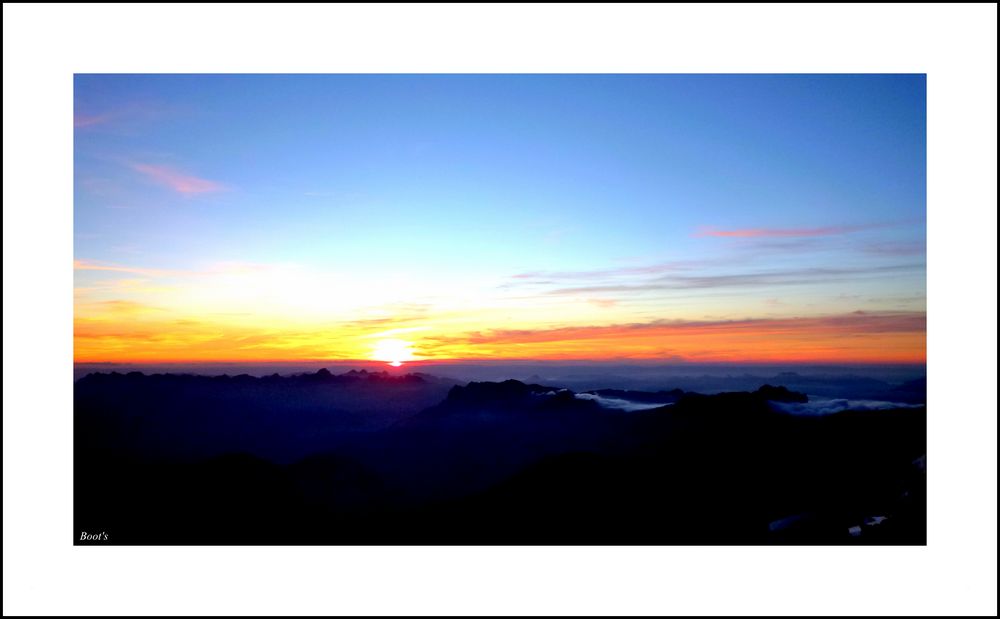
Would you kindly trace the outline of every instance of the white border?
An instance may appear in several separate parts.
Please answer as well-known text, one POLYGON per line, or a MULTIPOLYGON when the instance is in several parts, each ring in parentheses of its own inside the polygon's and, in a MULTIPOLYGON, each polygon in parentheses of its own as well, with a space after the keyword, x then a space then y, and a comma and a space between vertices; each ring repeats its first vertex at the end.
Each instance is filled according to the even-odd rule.
POLYGON ((685 614, 996 614, 996 5, 45 5, 3 4, 4 177, 3 182, 3 594, 4 614, 75 614, 454 614, 458 613, 685 614), (927 548, 410 548, 99 548, 71 546, 70 471, 72 227, 72 74, 76 72, 915 72, 928 74, 929 214, 930 535, 927 548))

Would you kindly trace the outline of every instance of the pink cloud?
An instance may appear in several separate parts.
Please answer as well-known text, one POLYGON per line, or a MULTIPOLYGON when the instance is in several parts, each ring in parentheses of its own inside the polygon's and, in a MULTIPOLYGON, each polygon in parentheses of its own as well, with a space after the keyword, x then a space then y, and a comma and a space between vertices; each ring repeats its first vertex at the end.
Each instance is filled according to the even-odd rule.
POLYGON ((76 111, 74 115, 74 127, 79 128, 99 126, 113 127, 116 131, 129 133, 137 130, 143 125, 176 115, 180 112, 176 107, 164 105, 158 102, 148 101, 136 101, 115 106, 100 112, 88 112, 76 111))
POLYGON ((138 163, 129 166, 134 170, 144 175, 151 180, 184 195, 194 195, 219 191, 226 189, 223 185, 217 182, 186 174, 168 166, 138 163))
POLYGON ((876 227, 871 225, 859 225, 855 226, 832 226, 808 228, 749 228, 724 230, 710 227, 703 228, 695 235, 701 237, 746 238, 793 238, 830 236, 851 233, 869 229, 876 227))
POLYGON ((103 124, 111 120, 112 116, 111 114, 90 115, 86 114, 74 114, 74 128, 84 128, 103 124))

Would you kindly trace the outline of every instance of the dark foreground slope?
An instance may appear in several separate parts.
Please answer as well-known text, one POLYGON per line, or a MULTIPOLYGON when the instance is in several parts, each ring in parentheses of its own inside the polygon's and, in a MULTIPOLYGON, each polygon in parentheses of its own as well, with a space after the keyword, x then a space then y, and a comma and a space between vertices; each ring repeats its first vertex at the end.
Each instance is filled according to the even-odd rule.
MULTIPOLYGON (((510 381, 450 387, 428 376, 320 375, 265 379, 108 375, 92 375, 76 383, 75 535, 108 532, 107 544, 602 544, 925 543, 925 410, 916 407, 801 417, 778 411, 774 401, 800 402, 805 396, 779 388, 704 396, 669 391, 672 404, 640 411, 612 410, 556 387, 510 381)), ((655 403, 667 392, 602 394, 655 403)))

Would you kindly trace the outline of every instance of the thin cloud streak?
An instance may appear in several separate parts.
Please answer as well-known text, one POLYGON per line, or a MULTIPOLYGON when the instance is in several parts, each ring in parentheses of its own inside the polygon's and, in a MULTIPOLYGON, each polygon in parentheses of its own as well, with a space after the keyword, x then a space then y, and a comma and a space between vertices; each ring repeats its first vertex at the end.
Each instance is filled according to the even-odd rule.
POLYGON ((156 183, 184 195, 195 195, 225 190, 225 186, 217 182, 181 172, 169 166, 140 163, 132 163, 130 167, 156 183))
POLYGON ((118 265, 114 264, 99 263, 83 259, 74 259, 74 271, 93 271, 114 272, 136 274, 151 277, 172 275, 175 271, 118 265))
POLYGON ((614 267, 602 269, 571 271, 536 271, 519 273, 511 276, 512 279, 521 280, 548 279, 594 279, 635 275, 653 275, 677 271, 689 270, 710 264, 710 261, 671 261, 648 265, 625 267, 614 267))
POLYGON ((886 224, 867 224, 869 225, 832 226, 805 228, 755 228, 733 229, 720 229, 712 227, 701 228, 694 236, 699 237, 744 238, 802 238, 830 236, 846 234, 884 227, 886 224))
POLYGON ((866 253, 881 256, 926 256, 926 245, 922 242, 897 242, 895 243, 887 243, 871 244, 863 248, 866 253))
POLYGON ((74 128, 85 128, 104 124, 112 120, 113 115, 109 114, 74 114, 74 128))
POLYGON ((447 338, 434 338, 440 341, 452 341, 473 344, 501 343, 505 344, 556 341, 583 339, 602 339, 646 332, 676 335, 703 335, 708 332, 721 333, 749 332, 754 334, 800 332, 804 334, 833 330, 841 333, 854 335, 888 333, 923 333, 926 328, 926 314, 922 312, 868 312, 858 311, 853 313, 812 317, 766 318, 703 321, 687 320, 656 320, 648 322, 589 326, 570 326, 545 329, 501 329, 473 332, 461 337, 447 338))
POLYGON ((903 264, 849 269, 813 268, 751 273, 695 276, 671 275, 644 282, 632 284, 616 284, 557 288, 543 293, 550 295, 568 295, 610 292, 641 292, 652 291, 760 287, 777 286, 807 285, 877 275, 883 275, 919 271, 925 267, 921 264, 903 264))
POLYGON ((146 125, 182 114, 182 109, 175 105, 168 105, 161 102, 145 100, 138 100, 130 102, 123 102, 100 110, 96 110, 92 108, 88 111, 77 110, 74 114, 74 127, 79 128, 96 127, 100 126, 103 131, 133 135, 146 125))

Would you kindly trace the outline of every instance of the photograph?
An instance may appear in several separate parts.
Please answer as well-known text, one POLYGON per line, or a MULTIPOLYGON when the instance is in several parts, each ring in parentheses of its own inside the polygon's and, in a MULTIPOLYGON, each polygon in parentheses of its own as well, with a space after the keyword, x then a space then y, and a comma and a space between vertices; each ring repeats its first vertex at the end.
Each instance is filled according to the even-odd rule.
POLYGON ((996 616, 997 362, 997 4, 993 3, 810 4, 728 3, 4 3, 3 616, 996 616))
POLYGON ((921 73, 75 73, 72 80, 72 186, 72 529, 63 532, 72 545, 517 546, 923 546, 927 545, 927 139, 927 74, 921 73))

